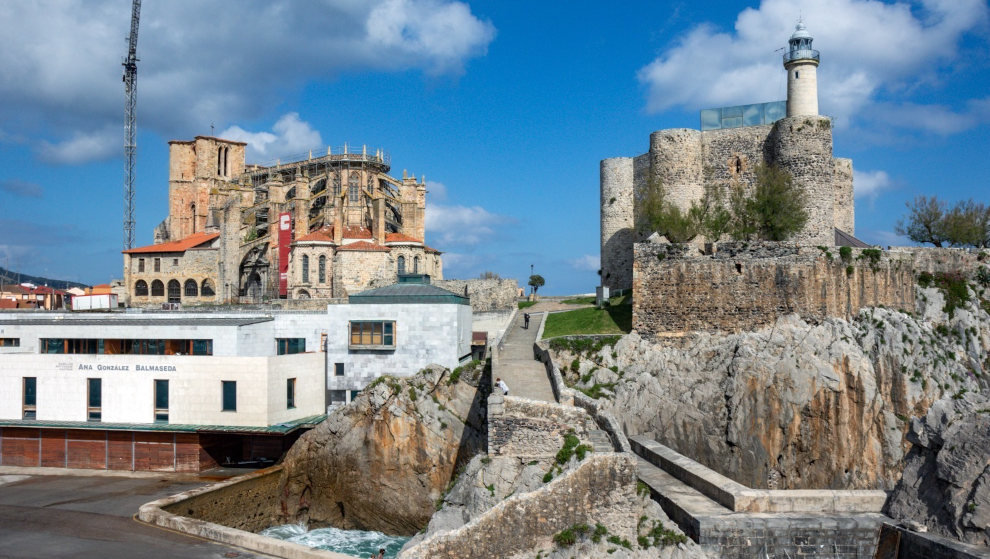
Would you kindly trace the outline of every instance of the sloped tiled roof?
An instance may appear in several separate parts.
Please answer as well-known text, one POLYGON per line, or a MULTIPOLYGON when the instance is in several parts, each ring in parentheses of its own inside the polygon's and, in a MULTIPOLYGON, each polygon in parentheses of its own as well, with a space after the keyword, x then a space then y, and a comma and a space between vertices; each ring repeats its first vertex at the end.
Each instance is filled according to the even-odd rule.
POLYGON ((337 251, 357 251, 380 252, 389 252, 391 248, 366 241, 356 241, 336 248, 337 251))
POLYGON ((422 244, 422 241, 413 237, 400 233, 386 233, 385 243, 417 243, 422 244))
POLYGON ((216 231, 212 233, 200 232, 191 235, 181 240, 135 248, 123 251, 123 253, 131 254, 152 253, 167 253, 184 252, 189 249, 194 248, 212 241, 220 236, 216 231))
POLYGON ((333 228, 330 226, 324 226, 319 229, 297 239, 296 242, 333 242, 333 228))
POLYGON ((424 245, 424 251, 428 253, 441 254, 442 254, 442 252, 438 250, 428 246, 424 245))
POLYGON ((343 231, 343 238, 350 239, 372 239, 373 237, 371 230, 365 227, 353 226, 346 226, 343 231))

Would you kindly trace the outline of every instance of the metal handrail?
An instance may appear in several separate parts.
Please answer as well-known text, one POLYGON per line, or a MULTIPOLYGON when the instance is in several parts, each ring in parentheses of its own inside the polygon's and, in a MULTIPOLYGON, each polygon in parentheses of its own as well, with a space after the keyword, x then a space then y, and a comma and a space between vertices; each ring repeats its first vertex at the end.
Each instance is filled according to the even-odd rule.
POLYGON ((820 59, 820 54, 818 50, 812 49, 796 49, 783 54, 783 61, 785 64, 791 61, 797 60, 808 59, 819 61, 820 59))
POLYGON ((327 146, 316 148, 302 154, 292 154, 253 165, 269 169, 273 167, 290 166, 308 161, 325 160, 341 160, 364 161, 383 164, 390 167, 390 154, 383 149, 370 147, 365 145, 356 145, 346 144, 342 146, 327 146))

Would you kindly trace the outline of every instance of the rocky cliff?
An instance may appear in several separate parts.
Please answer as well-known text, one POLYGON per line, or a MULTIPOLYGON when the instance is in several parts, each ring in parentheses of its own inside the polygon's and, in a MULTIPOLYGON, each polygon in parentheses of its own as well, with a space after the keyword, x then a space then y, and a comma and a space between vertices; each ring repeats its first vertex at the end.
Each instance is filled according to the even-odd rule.
POLYGON ((630 333, 613 346, 596 347, 556 343, 557 363, 567 364, 569 380, 593 396, 604 398, 629 435, 654 432, 657 440, 748 486, 767 488, 892 488, 901 475, 911 418, 925 415, 936 399, 986 389, 990 377, 985 370, 990 338, 990 318, 975 291, 968 291, 968 301, 956 291, 918 287, 916 312, 909 313, 880 308, 863 309, 852 321, 830 318, 816 325, 789 314, 763 330, 736 334, 698 333, 649 341, 630 333))
POLYGON ((332 526, 347 529, 375 530, 394 535, 412 535, 426 526, 435 510, 435 504, 449 483, 458 464, 463 465, 486 444, 484 438, 484 405, 488 383, 482 379, 485 374, 480 365, 451 372, 438 366, 430 366, 413 377, 401 379, 382 377, 366 389, 350 404, 337 409, 320 425, 300 438, 286 457, 281 485, 281 523, 301 522, 311 527, 332 526))
POLYGON ((969 393, 936 402, 924 417, 913 419, 907 438, 913 445, 906 457, 903 476, 888 501, 885 512, 896 519, 925 525, 931 531, 977 545, 990 546, 990 400, 983 396, 969 393))

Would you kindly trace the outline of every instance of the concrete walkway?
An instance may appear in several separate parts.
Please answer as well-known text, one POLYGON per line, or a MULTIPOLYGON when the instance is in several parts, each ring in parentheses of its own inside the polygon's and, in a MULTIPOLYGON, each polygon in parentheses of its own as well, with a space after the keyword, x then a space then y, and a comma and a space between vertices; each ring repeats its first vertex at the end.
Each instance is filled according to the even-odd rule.
POLYGON ((544 365, 534 359, 533 346, 535 342, 540 322, 544 318, 544 313, 535 314, 530 312, 531 319, 529 329, 522 329, 524 311, 519 311, 509 326, 504 337, 500 348, 494 350, 500 352, 493 366, 493 376, 502 378, 509 387, 509 395, 550 402, 556 402, 544 365))

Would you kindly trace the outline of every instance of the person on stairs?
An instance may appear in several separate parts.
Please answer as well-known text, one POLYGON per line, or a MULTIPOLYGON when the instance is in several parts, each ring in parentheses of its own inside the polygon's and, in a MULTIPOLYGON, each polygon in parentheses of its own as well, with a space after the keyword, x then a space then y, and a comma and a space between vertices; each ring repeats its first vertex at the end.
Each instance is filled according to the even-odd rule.
POLYGON ((503 395, 508 395, 509 391, 509 389, 507 385, 501 378, 497 378, 495 384, 499 389, 503 391, 503 395))

